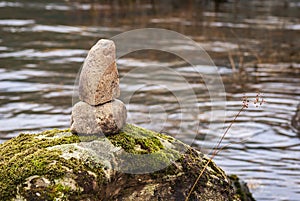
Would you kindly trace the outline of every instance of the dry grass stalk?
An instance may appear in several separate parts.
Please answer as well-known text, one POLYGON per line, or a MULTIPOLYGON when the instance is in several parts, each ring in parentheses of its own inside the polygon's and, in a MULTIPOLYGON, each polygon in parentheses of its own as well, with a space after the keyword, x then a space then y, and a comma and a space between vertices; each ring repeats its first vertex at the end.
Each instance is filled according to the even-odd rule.
MULTIPOLYGON (((220 146, 223 140, 232 126, 235 122, 238 117, 244 109, 248 108, 250 102, 246 96, 244 96, 242 100, 243 102, 243 106, 242 104, 241 108, 235 116, 234 118, 224 132, 221 138, 218 142, 218 143, 215 147, 212 155, 209 159, 207 163, 205 165, 203 169, 202 169, 194 183, 187 196, 185 199, 185 201, 189 201, 188 200, 190 196, 200 179, 206 169, 215 156, 226 147, 229 145, 226 145, 220 148, 220 146)), ((261 97, 259 92, 258 92, 253 102, 255 106, 256 107, 261 106, 266 101, 262 98, 261 97)))

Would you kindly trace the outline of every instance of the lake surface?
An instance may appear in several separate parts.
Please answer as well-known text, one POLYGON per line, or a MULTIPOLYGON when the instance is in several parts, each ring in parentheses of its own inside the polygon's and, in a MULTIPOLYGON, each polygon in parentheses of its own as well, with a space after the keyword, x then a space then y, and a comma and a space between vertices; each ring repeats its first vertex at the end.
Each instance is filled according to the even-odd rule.
MULTIPOLYGON (((90 47, 100 38, 110 38, 123 32, 138 28, 156 27, 173 30, 191 38, 207 51, 216 65, 224 86, 226 101, 212 102, 202 75, 209 74, 209 66, 201 65, 193 67, 177 56, 164 52, 152 50, 145 50, 129 54, 119 58, 117 62, 121 80, 121 90, 123 94, 128 92, 133 94, 127 106, 129 121, 135 124, 175 136, 210 154, 211 149, 243 105, 242 98, 245 96, 254 101, 258 92, 265 102, 257 107, 251 101, 248 108, 239 115, 222 144, 227 146, 215 158, 216 163, 229 173, 236 174, 246 181, 257 200, 282 200, 300 201, 300 139, 295 129, 291 125, 291 119, 300 101, 300 1, 231 1, 217 5, 207 1, 187 1, 187 3, 150 1, 146 3, 110 3, 103 4, 86 1, 52 1, 48 3, 40 1, 27 0, 25 1, 0 1, 0 139, 1 143, 23 132, 36 132, 52 128, 69 128, 72 103, 73 89, 77 75, 90 47), (197 115, 182 115, 182 108, 175 95, 177 91, 184 96, 187 84, 177 84, 170 90, 158 84, 136 87, 139 81, 153 79, 149 74, 138 70, 144 67, 155 69, 162 67, 173 70, 186 79, 195 93, 197 101, 194 109, 199 111, 197 115), (190 122, 196 122, 197 139, 193 141, 188 137, 195 129, 190 122), (226 118, 222 118, 222 112, 226 112, 226 118)), ((169 48, 188 50, 191 46, 176 41, 178 45, 169 48)), ((166 76, 170 83, 176 83, 175 73, 166 76)))

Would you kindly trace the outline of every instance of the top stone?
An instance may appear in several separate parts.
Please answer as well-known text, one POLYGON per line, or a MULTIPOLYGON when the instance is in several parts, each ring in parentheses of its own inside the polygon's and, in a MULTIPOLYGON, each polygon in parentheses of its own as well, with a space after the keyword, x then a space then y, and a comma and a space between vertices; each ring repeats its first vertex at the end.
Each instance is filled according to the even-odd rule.
POLYGON ((92 47, 88 53, 87 57, 84 62, 81 72, 79 82, 79 99, 91 105, 97 105, 105 103, 119 97, 120 93, 119 84, 119 78, 116 64, 115 59, 115 46, 113 41, 104 39, 101 39, 92 47))

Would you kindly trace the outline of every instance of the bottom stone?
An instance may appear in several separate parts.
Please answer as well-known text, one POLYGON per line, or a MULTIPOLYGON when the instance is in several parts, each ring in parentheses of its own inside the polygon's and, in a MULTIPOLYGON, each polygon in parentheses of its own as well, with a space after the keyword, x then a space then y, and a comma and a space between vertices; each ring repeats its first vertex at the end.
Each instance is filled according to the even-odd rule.
POLYGON ((97 106, 92 106, 84 102, 79 102, 74 105, 72 110, 71 123, 71 132, 73 133, 86 135, 95 134, 114 134, 119 132, 119 131, 124 125, 126 123, 127 113, 126 107, 122 101, 116 99, 110 102, 97 106))

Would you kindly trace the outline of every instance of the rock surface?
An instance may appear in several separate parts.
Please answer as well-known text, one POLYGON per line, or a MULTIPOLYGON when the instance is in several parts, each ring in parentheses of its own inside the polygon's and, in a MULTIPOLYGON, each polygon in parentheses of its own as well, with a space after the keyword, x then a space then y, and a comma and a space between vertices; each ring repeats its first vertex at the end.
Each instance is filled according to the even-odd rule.
MULTIPOLYGON (((142 128, 127 124, 119 134, 106 137, 97 137, 72 135, 69 130, 51 130, 36 134, 22 134, 0 145, 0 200, 33 200, 37 201, 54 200, 85 200, 94 201, 103 200, 107 201, 112 200, 135 200, 151 201, 160 200, 184 200, 199 173, 208 160, 206 156, 192 148, 171 137, 153 132, 142 128), (161 164, 169 164, 164 168, 155 172, 136 174, 128 174, 129 171, 142 171, 144 165, 143 161, 129 160, 131 163, 124 163, 125 157, 132 156, 136 157, 145 155, 152 155, 144 166, 160 167, 161 164), (177 151, 184 150, 185 152, 177 151)), ((215 163, 211 162, 199 181, 189 200, 217 201, 224 200, 253 200, 250 194, 242 192, 243 188, 232 187, 237 181, 232 181, 215 163)))
POLYGON ((91 48, 84 62, 81 72, 79 82, 79 99, 91 105, 96 105, 103 104, 114 99, 119 97, 120 93, 119 84, 119 78, 115 60, 115 46, 113 41, 109 40, 101 39, 91 48))
POLYGON ((126 122, 127 115, 127 111, 124 103, 116 99, 112 101, 102 105, 96 106, 91 106, 84 102, 79 102, 73 106, 72 110, 71 123, 71 131, 72 133, 88 135, 95 134, 114 134, 118 132, 123 126, 126 122))

